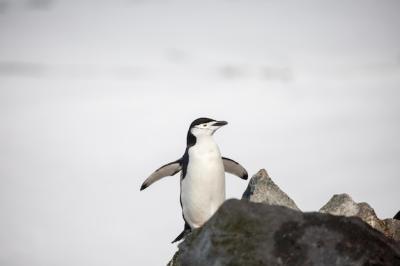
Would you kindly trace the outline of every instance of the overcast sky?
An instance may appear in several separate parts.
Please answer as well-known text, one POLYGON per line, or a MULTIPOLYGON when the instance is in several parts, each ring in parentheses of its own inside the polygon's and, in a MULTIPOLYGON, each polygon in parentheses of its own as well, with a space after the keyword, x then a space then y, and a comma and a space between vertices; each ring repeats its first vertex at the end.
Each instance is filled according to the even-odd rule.
MULTIPOLYGON (((83 265, 165 265, 177 248, 169 243, 184 229, 180 207, 178 176, 165 179, 139 193, 139 188, 144 179, 162 164, 178 159, 184 152, 187 129, 191 121, 202 116, 229 121, 229 125, 216 133, 215 137, 224 156, 237 160, 252 174, 265 167, 277 184, 305 211, 319 210, 334 193, 348 193, 358 202, 367 201, 381 218, 391 217, 399 210, 400 132, 400 5, 398 1, 309 1, 305 2, 246 0, 216 1, 142 0, 98 1, 34 0, 0 0, 0 265, 70 266, 83 265)), ((228 174, 227 179, 227 197, 240 198, 248 183, 228 174)))

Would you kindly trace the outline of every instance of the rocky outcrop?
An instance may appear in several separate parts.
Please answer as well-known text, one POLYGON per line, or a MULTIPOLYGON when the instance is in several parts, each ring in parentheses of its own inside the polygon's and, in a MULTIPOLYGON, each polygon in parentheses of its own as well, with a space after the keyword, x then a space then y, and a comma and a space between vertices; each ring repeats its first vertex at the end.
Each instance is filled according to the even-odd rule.
POLYGON ((270 177, 265 169, 261 169, 258 173, 253 176, 250 181, 247 188, 243 194, 242 199, 248 200, 252 202, 283 206, 296 210, 300 210, 292 199, 276 185, 270 177))
POLYGON ((359 218, 353 217, 336 216, 322 213, 304 213, 284 207, 250 202, 245 200, 227 200, 213 217, 200 229, 193 231, 179 246, 179 251, 169 265, 290 265, 400 265, 400 250, 396 242, 386 237, 363 222, 359 218))
POLYGON ((346 216, 348 217, 352 216, 356 216, 360 218, 372 227, 382 232, 388 237, 392 238, 397 241, 400 241, 400 220, 390 219, 380 220, 377 216, 373 208, 369 204, 364 202, 360 203, 354 202, 352 198, 347 194, 339 194, 333 196, 319 211, 323 213, 328 213, 334 215, 346 216))
POLYGON ((359 212, 359 206, 352 199, 348 194, 338 194, 340 195, 335 195, 318 211, 325 213, 329 213, 333 215, 352 216, 356 216, 359 212))
POLYGON ((179 249, 169 263, 168 266, 189 265, 317 265, 400 265, 400 241, 400 225, 400 220, 394 219, 379 220, 374 211, 367 203, 355 203, 348 194, 334 195, 328 203, 321 208, 319 212, 304 213, 299 210, 294 201, 273 182, 266 171, 262 169, 252 177, 246 190, 243 194, 242 200, 227 200, 204 226, 189 233, 184 241, 179 244, 179 249))

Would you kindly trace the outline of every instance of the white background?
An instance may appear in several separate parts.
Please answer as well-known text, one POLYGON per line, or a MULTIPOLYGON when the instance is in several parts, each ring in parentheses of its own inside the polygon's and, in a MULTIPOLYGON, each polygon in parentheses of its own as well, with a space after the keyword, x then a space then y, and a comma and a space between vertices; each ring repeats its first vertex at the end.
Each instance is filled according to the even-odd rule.
MULTIPOLYGON (((165 265, 177 248, 169 243, 183 230, 179 198, 179 177, 166 178, 140 193, 139 188, 143 180, 160 165, 179 158, 184 153, 187 128, 193 119, 203 116, 229 121, 229 125, 216 133, 215 137, 223 154, 240 162, 252 174, 265 167, 277 184, 292 197, 303 211, 316 211, 334 194, 347 192, 356 200, 368 202, 381 218, 391 217, 399 210, 400 132, 399 86, 400 82, 400 6, 398 1, 267 1, 255 0, 207 1, 151 0, 88 1, 44 0, 18 1, 0 0, 0 265, 53 265, 165 265)), ((227 175, 227 197, 240 198, 248 182, 227 175)))

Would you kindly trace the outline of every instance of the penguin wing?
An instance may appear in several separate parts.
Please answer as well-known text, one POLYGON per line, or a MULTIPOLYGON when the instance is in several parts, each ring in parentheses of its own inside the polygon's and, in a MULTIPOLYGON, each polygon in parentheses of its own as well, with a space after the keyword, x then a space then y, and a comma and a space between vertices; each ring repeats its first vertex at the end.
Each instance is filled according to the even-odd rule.
POLYGON ((242 179, 247 180, 248 176, 248 174, 244 167, 240 165, 240 164, 233 160, 225 157, 222 157, 223 163, 225 170, 225 172, 227 172, 234 175, 239 177, 242 179))
POLYGON ((181 159, 178 160, 164 165, 159 168, 146 179, 143 183, 140 189, 141 190, 143 190, 149 186, 153 183, 159 180, 164 177, 168 176, 172 176, 182 170, 181 159))

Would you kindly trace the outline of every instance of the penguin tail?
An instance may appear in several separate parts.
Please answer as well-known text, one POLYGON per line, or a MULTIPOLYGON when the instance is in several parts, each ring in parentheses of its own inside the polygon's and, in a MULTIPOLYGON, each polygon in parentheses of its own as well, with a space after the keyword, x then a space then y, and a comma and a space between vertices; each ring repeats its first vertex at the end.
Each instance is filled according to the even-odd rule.
POLYGON ((184 238, 187 234, 191 232, 191 228, 185 221, 185 226, 183 231, 171 242, 172 244, 178 241, 179 241, 184 238))

